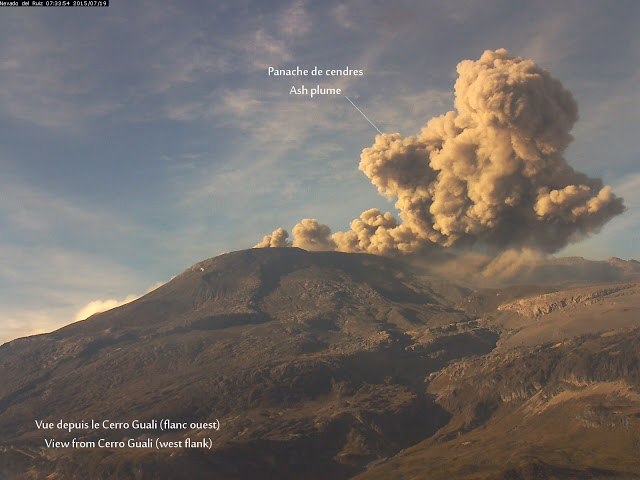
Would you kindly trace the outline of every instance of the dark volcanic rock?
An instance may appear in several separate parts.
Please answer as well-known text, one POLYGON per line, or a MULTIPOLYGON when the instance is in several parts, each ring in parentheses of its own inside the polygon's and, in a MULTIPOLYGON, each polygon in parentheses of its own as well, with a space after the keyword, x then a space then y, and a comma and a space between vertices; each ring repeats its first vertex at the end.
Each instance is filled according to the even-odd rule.
POLYGON ((296 249, 256 249, 227 254, 196 264, 167 284, 136 301, 48 334, 16 340, 0 347, 0 465, 17 478, 138 478, 185 478, 210 478, 212 470, 221 478, 347 478, 368 463, 431 436, 450 416, 424 391, 423 378, 459 355, 486 353, 494 348, 497 335, 473 325, 454 334, 482 337, 482 341, 456 344, 442 340, 429 346, 416 345, 414 339, 427 329, 472 320, 442 291, 390 260, 372 256, 323 252, 312 253, 296 249), (34 419, 53 422, 109 419, 124 422, 167 418, 186 422, 221 421, 221 429, 212 433, 196 429, 170 433, 146 432, 152 436, 179 439, 204 435, 213 439, 213 448, 156 453, 152 450, 118 449, 73 450, 43 448, 45 438, 88 440, 134 438, 145 432, 80 430, 70 433, 36 431, 34 419))
POLYGON ((222 255, 194 265, 167 284, 133 302, 50 333, 16 340, 0 346, 0 479, 246 479, 447 478, 637 478, 640 429, 639 357, 640 287, 635 283, 567 290, 558 287, 522 285, 498 290, 463 288, 394 260, 373 256, 288 249, 251 249, 222 255), (210 448, 174 446, 159 451, 153 448, 44 448, 46 438, 59 440, 172 441, 211 439, 210 448), (168 419, 189 424, 187 428, 101 429, 37 430, 35 419, 47 422, 126 422, 168 419), (539 306, 550 304, 543 315, 529 314, 539 306), (220 420, 219 431, 202 425, 220 420))

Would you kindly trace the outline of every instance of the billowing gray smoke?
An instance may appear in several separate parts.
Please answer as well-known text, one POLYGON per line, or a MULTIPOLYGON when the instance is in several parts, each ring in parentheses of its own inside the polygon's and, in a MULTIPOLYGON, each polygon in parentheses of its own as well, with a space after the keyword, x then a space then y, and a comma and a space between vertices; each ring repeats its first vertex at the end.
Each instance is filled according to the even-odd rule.
MULTIPOLYGON (((478 61, 465 60, 457 65, 458 78, 455 85, 455 110, 430 120, 417 137, 402 137, 399 133, 378 135, 373 146, 363 150, 359 167, 384 196, 395 199, 401 222, 392 215, 372 208, 351 223, 351 230, 332 234, 329 227, 311 219, 305 219, 293 228, 293 245, 310 250, 333 250, 379 254, 414 253, 438 245, 444 247, 464 247, 480 243, 494 249, 525 248, 546 252, 557 251, 571 241, 598 230, 607 221, 624 210, 623 204, 600 179, 590 178, 570 167, 562 155, 572 139, 570 131, 577 119, 577 105, 569 91, 532 61, 511 57, 505 49, 486 51, 478 61)), ((286 230, 278 229, 256 247, 288 246, 286 230)))

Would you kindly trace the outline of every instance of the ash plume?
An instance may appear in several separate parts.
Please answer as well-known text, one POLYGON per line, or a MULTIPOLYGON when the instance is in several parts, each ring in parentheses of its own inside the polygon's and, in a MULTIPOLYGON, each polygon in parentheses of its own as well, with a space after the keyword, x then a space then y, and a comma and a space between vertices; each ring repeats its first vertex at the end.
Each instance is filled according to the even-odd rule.
POLYGON ((292 244, 286 239, 289 237, 289 233, 283 228, 278 228, 269 235, 265 235, 262 241, 253 248, 271 248, 288 247, 292 244))
MULTIPOLYGON (((510 56, 506 50, 486 51, 478 61, 464 60, 457 65, 458 78, 455 84, 455 110, 430 120, 417 137, 403 137, 398 133, 378 135, 373 145, 363 150, 359 167, 383 196, 394 200, 400 219, 376 209, 367 210, 351 223, 349 231, 332 234, 328 226, 307 218, 294 227, 292 245, 311 250, 333 250, 386 255, 416 253, 439 247, 464 248, 479 244, 495 252, 511 249, 525 249, 549 253, 557 251, 570 242, 597 231, 610 219, 624 211, 623 201, 597 178, 591 178, 568 165, 563 154, 572 139, 570 132, 578 118, 576 101, 560 82, 532 61, 510 56)), ((285 230, 278 229, 255 247, 287 246, 285 230)))

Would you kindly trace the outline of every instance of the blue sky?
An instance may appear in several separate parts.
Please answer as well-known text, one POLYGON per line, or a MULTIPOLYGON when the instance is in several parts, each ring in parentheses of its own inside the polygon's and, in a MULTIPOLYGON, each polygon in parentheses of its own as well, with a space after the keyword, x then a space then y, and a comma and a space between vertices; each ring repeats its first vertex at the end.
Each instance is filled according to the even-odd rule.
POLYGON ((394 211, 358 169, 360 150, 371 145, 377 132, 341 95, 311 98, 288 95, 291 86, 315 80, 268 77, 267 67, 363 68, 363 77, 336 78, 322 85, 340 87, 382 131, 414 135, 433 117, 452 109, 456 65, 461 59, 478 59, 484 50, 504 47, 513 55, 531 58, 563 82, 578 102, 580 116, 566 158, 576 169, 601 178, 626 200, 627 212, 608 223, 599 235, 569 246, 558 255, 578 255, 596 259, 611 257, 640 258, 638 247, 640 224, 640 155, 637 139, 640 116, 640 3, 633 1, 399 1, 389 2, 366 0, 313 2, 114 0, 109 8, 2 8, 0 23, 0 341, 51 330, 75 320, 92 305, 116 305, 166 281, 197 261, 228 251, 249 248, 277 227, 290 228, 302 218, 316 218, 339 231, 368 207, 394 211))

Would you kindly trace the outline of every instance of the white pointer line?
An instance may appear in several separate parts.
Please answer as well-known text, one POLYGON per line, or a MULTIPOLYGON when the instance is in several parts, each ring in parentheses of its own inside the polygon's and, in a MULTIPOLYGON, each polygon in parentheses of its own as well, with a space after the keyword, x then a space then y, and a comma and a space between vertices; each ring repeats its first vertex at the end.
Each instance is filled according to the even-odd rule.
POLYGON ((371 125, 381 134, 379 135, 384 135, 376 126, 352 101, 345 95, 345 98, 356 108, 371 125))

